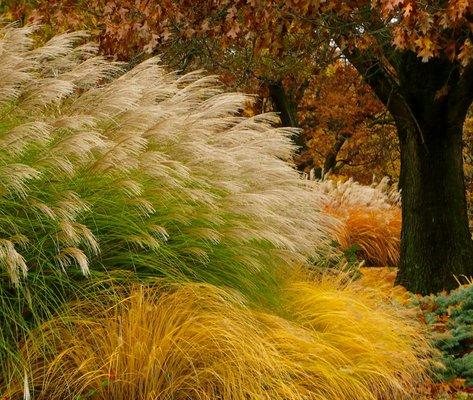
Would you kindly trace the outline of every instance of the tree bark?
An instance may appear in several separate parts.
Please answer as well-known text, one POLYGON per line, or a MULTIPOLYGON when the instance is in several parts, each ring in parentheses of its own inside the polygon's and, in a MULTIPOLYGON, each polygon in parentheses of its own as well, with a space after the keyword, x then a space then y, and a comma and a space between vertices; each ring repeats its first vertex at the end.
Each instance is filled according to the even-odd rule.
POLYGON ((459 68, 448 60, 436 59, 423 64, 414 54, 407 53, 398 68, 399 84, 405 106, 404 110, 398 110, 393 116, 396 121, 401 149, 401 165, 400 184, 402 199, 402 225, 400 262, 397 283, 402 284, 411 291, 424 294, 455 288, 462 276, 473 276, 473 246, 468 222, 464 178, 462 147, 462 135, 463 125, 471 100, 466 96, 457 92, 461 85, 459 68))
MULTIPOLYGON (((299 128, 299 125, 297 116, 298 108, 298 103, 302 97, 308 85, 308 82, 304 82, 298 89, 288 93, 285 89, 283 83, 280 81, 267 81, 269 90, 269 94, 275 110, 279 114, 281 121, 281 125, 285 127, 290 127, 299 128)), ((298 170, 302 171, 313 166, 313 159, 310 157, 304 157, 308 149, 303 133, 301 131, 291 136, 292 140, 296 147, 295 155, 296 154, 295 160, 298 170)))
MULTIPOLYGON (((269 90, 269 94, 276 110, 280 117, 282 126, 287 127, 293 127, 298 128, 299 126, 297 116, 297 111, 298 105, 296 100, 286 92, 281 81, 272 81, 268 83, 269 90)), ((292 139, 298 149, 297 152, 301 153, 306 150, 306 144, 302 134, 294 134, 292 139)))
POLYGON ((473 243, 469 232, 463 170, 462 143, 462 121, 453 121, 446 115, 432 115, 430 121, 398 121, 398 128, 401 150, 401 166, 400 185, 402 197, 402 225, 400 262, 397 283, 402 284, 412 292, 426 294, 456 287, 458 285, 455 278, 461 279, 462 275, 473 276, 473 243), (421 127, 422 137, 419 133, 417 124, 421 127))
POLYGON ((325 160, 323 169, 324 173, 329 173, 327 172, 333 171, 336 166, 337 162, 337 157, 342 147, 348 138, 348 136, 346 135, 340 134, 333 145, 331 150, 330 151, 327 155, 325 160))

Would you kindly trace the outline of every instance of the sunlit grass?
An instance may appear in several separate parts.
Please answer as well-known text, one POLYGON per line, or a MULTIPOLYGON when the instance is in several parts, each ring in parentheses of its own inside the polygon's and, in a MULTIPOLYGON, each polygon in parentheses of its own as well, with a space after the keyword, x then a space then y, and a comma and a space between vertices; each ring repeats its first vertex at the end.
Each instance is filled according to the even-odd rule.
MULTIPOLYGON (((376 292, 353 283, 342 283, 336 276, 315 281, 296 279, 288 281, 281 293, 282 307, 280 315, 254 309, 239 292, 225 290, 206 284, 171 285, 159 283, 151 287, 135 286, 129 295, 118 288, 112 297, 106 296, 78 301, 71 310, 44 323, 39 331, 33 332, 23 347, 31 387, 36 399, 61 399, 92 394, 95 399, 300 399, 356 400, 408 398, 425 377, 429 349, 418 326, 398 309, 379 302, 376 292)), ((21 391, 22 386, 19 380, 18 387, 11 387, 12 395, 21 391)))

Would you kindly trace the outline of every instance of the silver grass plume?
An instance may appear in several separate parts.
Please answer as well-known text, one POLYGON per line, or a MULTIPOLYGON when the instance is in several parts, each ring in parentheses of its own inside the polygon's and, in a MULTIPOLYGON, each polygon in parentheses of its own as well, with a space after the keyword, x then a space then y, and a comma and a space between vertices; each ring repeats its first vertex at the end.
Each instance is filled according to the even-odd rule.
POLYGON ((87 276, 95 263, 109 267, 125 266, 137 270, 143 265, 161 262, 164 269, 176 266, 186 275, 190 259, 202 266, 211 263, 226 247, 227 257, 220 268, 239 263, 256 272, 264 263, 301 261, 317 254, 326 244, 334 221, 319 212, 324 195, 302 180, 290 164, 293 147, 289 138, 293 130, 273 127, 277 117, 273 113, 244 118, 240 112, 250 98, 244 94, 223 92, 215 78, 195 72, 181 76, 166 71, 154 57, 127 71, 97 55, 96 46, 87 42, 87 35, 82 31, 55 36, 42 46, 35 47, 32 35, 36 26, 18 27, 4 24, 0 30, 0 267, 13 284, 18 286, 30 267, 41 265, 65 269, 74 264, 87 276), (265 244, 260 248, 254 247, 255 242, 265 244), (128 249, 124 256, 119 249, 128 249))
POLYGON ((388 177, 384 177, 380 182, 374 182, 369 186, 360 184, 356 182, 351 178, 343 182, 339 182, 331 180, 327 180, 313 181, 314 189, 326 195, 323 201, 329 202, 326 205, 338 208, 350 208, 365 207, 369 209, 378 210, 388 209, 401 206, 401 193, 397 189, 396 185, 391 185, 388 177))

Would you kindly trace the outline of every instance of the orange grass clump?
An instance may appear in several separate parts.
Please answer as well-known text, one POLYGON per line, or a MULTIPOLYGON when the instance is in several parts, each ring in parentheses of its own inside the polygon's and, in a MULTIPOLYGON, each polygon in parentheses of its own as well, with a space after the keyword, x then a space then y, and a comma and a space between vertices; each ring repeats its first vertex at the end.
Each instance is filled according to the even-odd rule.
POLYGON ((346 250, 355 247, 357 256, 368 265, 377 266, 396 266, 399 260, 400 244, 400 238, 402 222, 399 193, 388 187, 385 179, 374 187, 364 186, 350 180, 343 183, 336 183, 329 181, 322 182, 318 185, 328 196, 329 200, 325 205, 324 210, 329 214, 336 217, 340 222, 335 234, 335 240, 339 243, 342 250, 346 250))
POLYGON ((343 222, 336 234, 336 239, 342 249, 346 250, 356 246, 356 253, 358 257, 366 262, 366 265, 385 266, 396 266, 399 261, 401 224, 402 224, 401 210, 395 207, 375 210, 365 207, 338 209, 332 209, 329 207, 325 210, 343 222))
MULTIPOLYGON (((219 399, 344 400, 407 399, 424 379, 430 349, 415 322, 405 318, 398 308, 379 301, 377 292, 352 283, 344 284, 338 278, 328 277, 317 281, 299 280, 289 282, 281 294, 282 312, 278 315, 249 308, 242 296, 207 284, 187 284, 169 289, 136 287, 131 294, 112 306, 90 300, 76 305, 73 311, 45 323, 40 332, 33 333, 23 349, 32 393, 37 400, 48 399, 92 398, 96 400, 138 400, 145 399, 202 400, 219 399)), ((20 383, 8 396, 20 395, 22 388, 20 383)))

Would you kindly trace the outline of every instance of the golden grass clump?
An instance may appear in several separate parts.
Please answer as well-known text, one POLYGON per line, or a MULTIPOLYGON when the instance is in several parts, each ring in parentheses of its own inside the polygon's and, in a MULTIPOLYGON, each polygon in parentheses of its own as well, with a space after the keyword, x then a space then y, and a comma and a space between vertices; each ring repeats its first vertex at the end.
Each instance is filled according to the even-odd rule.
POLYGON ((327 213, 337 218, 341 224, 335 229, 334 239, 339 243, 342 250, 346 250, 355 247, 357 256, 368 265, 375 266, 397 266, 399 259, 402 218, 400 204, 400 194, 393 187, 389 187, 387 179, 383 179, 379 184, 371 186, 363 186, 351 180, 342 183, 330 181, 316 183, 317 187, 328 195, 324 208, 327 213))
POLYGON ((261 398, 280 398, 291 398, 293 390, 277 350, 265 341, 262 326, 251 313, 241 305, 242 298, 206 284, 188 284, 178 290, 166 293, 159 290, 139 288, 113 308, 96 310, 93 304, 80 304, 79 315, 72 321, 65 323, 58 319, 45 325, 41 333, 47 344, 33 338, 25 349, 30 358, 32 384, 37 399, 60 399, 71 398, 75 395, 96 392, 95 399, 236 399, 261 398), (41 359, 45 353, 52 357, 47 363, 41 359), (98 310, 100 315, 92 317, 98 310))
MULTIPOLYGON (((332 277, 313 282, 299 279, 288 283, 282 294, 283 317, 249 308, 241 295, 206 284, 187 284, 169 289, 136 287, 131 294, 111 307, 90 300, 77 305, 74 312, 47 322, 25 343, 23 351, 27 361, 29 381, 35 399, 63 399, 89 395, 98 400, 184 399, 188 400, 215 399, 333 400, 408 399, 424 378, 430 349, 416 324, 404 316, 400 309, 377 300, 378 292, 332 277)), ((21 383, 16 390, 13 385, 9 395, 14 396, 22 390, 21 383)))
POLYGON ((359 281, 363 286, 375 288, 386 301, 390 301, 394 300, 401 304, 412 306, 412 294, 409 292, 402 286, 395 283, 398 271, 397 268, 381 267, 360 267, 361 277, 359 281))

